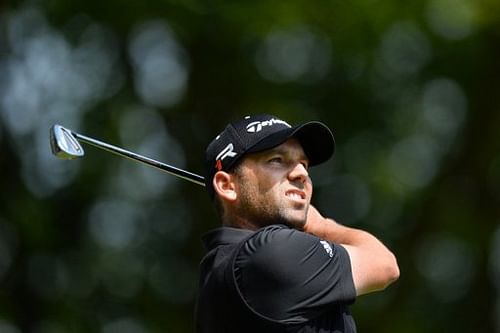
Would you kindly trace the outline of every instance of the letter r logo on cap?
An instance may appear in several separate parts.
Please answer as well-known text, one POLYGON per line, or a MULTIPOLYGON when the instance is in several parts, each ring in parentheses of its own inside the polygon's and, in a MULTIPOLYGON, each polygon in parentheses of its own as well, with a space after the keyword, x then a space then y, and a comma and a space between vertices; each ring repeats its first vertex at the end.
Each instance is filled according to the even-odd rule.
POLYGON ((233 151, 234 147, 232 143, 230 143, 217 155, 216 160, 220 160, 221 161, 225 159, 227 157, 234 157, 238 154, 233 151))

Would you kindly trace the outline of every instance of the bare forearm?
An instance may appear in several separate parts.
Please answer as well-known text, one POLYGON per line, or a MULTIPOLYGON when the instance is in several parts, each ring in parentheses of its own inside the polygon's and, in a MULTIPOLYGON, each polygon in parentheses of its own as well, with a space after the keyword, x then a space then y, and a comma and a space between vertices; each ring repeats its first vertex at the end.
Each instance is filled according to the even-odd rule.
POLYGON ((338 223, 332 219, 328 218, 323 218, 322 221, 317 222, 314 226, 306 227, 304 231, 313 234, 318 237, 334 243, 355 246, 364 246, 385 247, 378 239, 369 233, 360 229, 357 229, 345 226, 338 223))
POLYGON ((350 256, 353 272, 353 276, 358 295, 374 291, 383 289, 399 277, 399 270, 396 259, 392 252, 379 240, 374 236, 367 232, 362 230, 348 227, 342 225, 329 218, 325 218, 313 207, 311 207, 305 227, 304 231, 312 234, 318 237, 344 246, 347 250, 350 256))

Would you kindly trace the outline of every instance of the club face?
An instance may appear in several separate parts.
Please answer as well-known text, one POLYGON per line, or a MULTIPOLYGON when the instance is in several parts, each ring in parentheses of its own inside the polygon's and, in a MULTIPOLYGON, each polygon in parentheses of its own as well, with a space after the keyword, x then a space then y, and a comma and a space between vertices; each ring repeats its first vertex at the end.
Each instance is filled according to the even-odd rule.
POLYGON ((53 125, 50 130, 50 142, 52 153, 59 158, 64 159, 73 159, 81 157, 84 155, 84 151, 82 147, 76 138, 72 135, 71 131, 59 125, 53 125))

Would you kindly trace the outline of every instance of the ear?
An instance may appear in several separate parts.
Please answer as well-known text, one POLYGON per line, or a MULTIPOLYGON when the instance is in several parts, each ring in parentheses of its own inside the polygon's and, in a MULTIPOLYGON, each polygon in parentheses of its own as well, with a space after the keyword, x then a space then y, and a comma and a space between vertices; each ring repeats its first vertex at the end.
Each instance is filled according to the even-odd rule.
POLYGON ((213 178, 213 186, 216 193, 224 200, 230 201, 234 201, 237 199, 237 195, 235 183, 232 175, 226 172, 222 171, 218 171, 213 178))

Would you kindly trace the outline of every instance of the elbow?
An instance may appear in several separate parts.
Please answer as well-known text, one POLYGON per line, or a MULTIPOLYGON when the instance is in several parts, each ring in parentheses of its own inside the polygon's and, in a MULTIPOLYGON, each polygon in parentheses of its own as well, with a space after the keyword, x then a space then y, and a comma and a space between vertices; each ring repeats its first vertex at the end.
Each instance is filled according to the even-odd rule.
POLYGON ((390 285, 399 279, 400 273, 399 267, 396 258, 391 252, 383 261, 379 262, 378 270, 377 279, 373 281, 374 283, 372 287, 372 291, 381 291, 386 289, 390 285))
POLYGON ((384 260, 378 262, 376 266, 372 266, 371 273, 366 275, 365 274, 366 280, 364 280, 358 276, 355 280, 356 293, 358 297, 364 294, 385 290, 386 288, 398 279, 400 275, 400 271, 396 259, 391 252, 390 255, 384 258, 384 260))
POLYGON ((400 278, 400 270, 395 255, 389 250, 385 248, 383 251, 368 251, 363 253, 357 252, 355 248, 347 247, 351 252, 351 266, 353 274, 353 280, 357 296, 386 289, 390 285, 400 278))
POLYGON ((383 289, 384 289, 394 282, 399 279, 400 273, 400 272, 396 257, 391 253, 390 254, 388 259, 387 257, 387 263, 386 261, 384 272, 385 272, 384 276, 385 276, 383 289))

